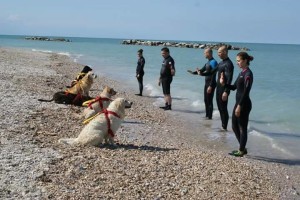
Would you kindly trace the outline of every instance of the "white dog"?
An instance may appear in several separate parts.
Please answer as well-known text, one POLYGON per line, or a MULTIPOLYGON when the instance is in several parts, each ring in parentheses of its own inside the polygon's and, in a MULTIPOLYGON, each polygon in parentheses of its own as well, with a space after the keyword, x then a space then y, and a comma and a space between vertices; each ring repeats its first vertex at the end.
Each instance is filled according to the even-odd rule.
POLYGON ((125 116, 125 107, 130 109, 132 103, 122 98, 117 98, 112 102, 106 110, 104 110, 87 124, 83 129, 77 138, 61 139, 58 141, 67 144, 78 144, 98 146, 104 142, 112 144, 114 143, 113 141, 114 135, 120 126, 125 116))
POLYGON ((87 106, 89 106, 84 110, 83 114, 85 119, 87 119, 93 116, 102 110, 107 108, 111 102, 112 101, 110 98, 117 93, 116 92, 114 89, 107 86, 105 86, 105 87, 99 96, 92 100, 88 101, 86 102, 88 102, 87 106))

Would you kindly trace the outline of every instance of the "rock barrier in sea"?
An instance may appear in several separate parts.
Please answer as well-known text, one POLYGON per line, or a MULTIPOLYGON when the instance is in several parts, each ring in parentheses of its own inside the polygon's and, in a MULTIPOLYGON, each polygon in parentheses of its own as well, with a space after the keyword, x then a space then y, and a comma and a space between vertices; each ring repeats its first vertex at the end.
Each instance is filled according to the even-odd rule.
POLYGON ((34 36, 30 37, 25 37, 26 40, 32 40, 47 41, 52 41, 67 42, 71 42, 71 40, 64 38, 53 38, 45 37, 34 36))
POLYGON ((188 48, 203 49, 207 47, 209 47, 216 50, 220 47, 222 46, 226 46, 228 49, 229 50, 235 50, 246 51, 250 51, 250 49, 245 47, 239 47, 228 44, 222 43, 218 43, 212 44, 214 43, 200 43, 192 42, 194 43, 185 42, 181 42, 161 41, 151 41, 131 39, 127 39, 129 40, 123 40, 121 43, 121 44, 126 45, 136 45, 155 46, 160 46, 173 47, 188 48))

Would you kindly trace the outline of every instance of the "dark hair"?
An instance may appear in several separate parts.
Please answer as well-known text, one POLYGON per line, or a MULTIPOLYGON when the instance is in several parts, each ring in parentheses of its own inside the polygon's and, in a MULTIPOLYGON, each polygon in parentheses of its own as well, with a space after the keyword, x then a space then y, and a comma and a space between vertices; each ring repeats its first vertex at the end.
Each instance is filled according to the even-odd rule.
POLYGON ((139 49, 137 52, 142 54, 143 53, 143 49, 139 49))
POLYGON ((168 53, 170 52, 169 49, 170 48, 165 47, 160 50, 168 53))
POLYGON ((236 55, 238 56, 243 60, 247 60, 247 64, 250 65, 250 60, 251 62, 254 58, 254 57, 249 55, 248 53, 244 52, 240 52, 236 55))
POLYGON ((93 69, 88 66, 84 66, 84 67, 81 72, 82 73, 88 73, 89 71, 93 71, 91 70, 93 69))

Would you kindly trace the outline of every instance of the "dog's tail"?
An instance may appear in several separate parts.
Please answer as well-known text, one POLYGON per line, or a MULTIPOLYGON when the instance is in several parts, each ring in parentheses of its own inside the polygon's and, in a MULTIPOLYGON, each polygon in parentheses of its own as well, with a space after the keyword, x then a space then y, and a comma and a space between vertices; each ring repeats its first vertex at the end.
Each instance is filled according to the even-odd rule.
POLYGON ((61 140, 60 138, 58 142, 70 145, 73 145, 78 143, 77 140, 77 138, 62 138, 61 140))
POLYGON ((55 99, 53 98, 49 100, 43 99, 38 99, 38 101, 45 102, 51 102, 55 99))

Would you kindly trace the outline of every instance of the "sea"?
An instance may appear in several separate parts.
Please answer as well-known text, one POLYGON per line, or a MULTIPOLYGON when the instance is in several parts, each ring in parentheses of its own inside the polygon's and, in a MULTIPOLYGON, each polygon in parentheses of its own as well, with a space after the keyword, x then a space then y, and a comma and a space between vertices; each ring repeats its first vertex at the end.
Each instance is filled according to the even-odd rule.
MULTIPOLYGON (((248 128, 248 141, 247 145, 249 156, 258 159, 293 164, 300 163, 300 86, 300 44, 272 44, 225 42, 234 46, 250 48, 248 53, 254 57, 250 67, 254 75, 254 81, 251 92, 252 108, 248 128)), ((11 47, 43 52, 51 52, 69 56, 74 61, 92 67, 97 74, 117 80, 134 92, 138 94, 138 83, 135 77, 135 72, 137 61, 137 49, 143 48, 146 62, 145 66, 144 87, 144 98, 154 98, 154 106, 162 106, 164 102, 161 88, 157 84, 163 58, 160 52, 162 46, 148 46, 126 45, 121 44, 124 39, 64 37, 72 42, 61 42, 47 41, 25 40, 26 35, 0 35, 0 47, 11 47)), ((188 74, 187 69, 193 70, 197 67, 202 67, 206 62, 202 49, 170 47, 171 56, 175 59, 176 74, 171 85, 171 94, 173 98, 172 111, 167 111, 178 120, 186 121, 187 129, 195 130, 190 136, 196 141, 207 142, 214 147, 219 147, 226 151, 238 148, 238 143, 231 128, 231 120, 232 112, 235 101, 235 90, 230 94, 228 107, 230 118, 228 132, 220 132, 221 122, 214 96, 214 107, 213 120, 204 120, 205 110, 203 93, 204 83, 204 77, 188 74)), ((233 82, 241 71, 236 64, 236 54, 240 51, 230 50, 228 55, 235 65, 233 82)), ((220 42, 202 41, 182 41, 186 42, 209 43, 213 44, 220 42)), ((214 58, 219 62, 216 50, 213 50, 214 58)))

